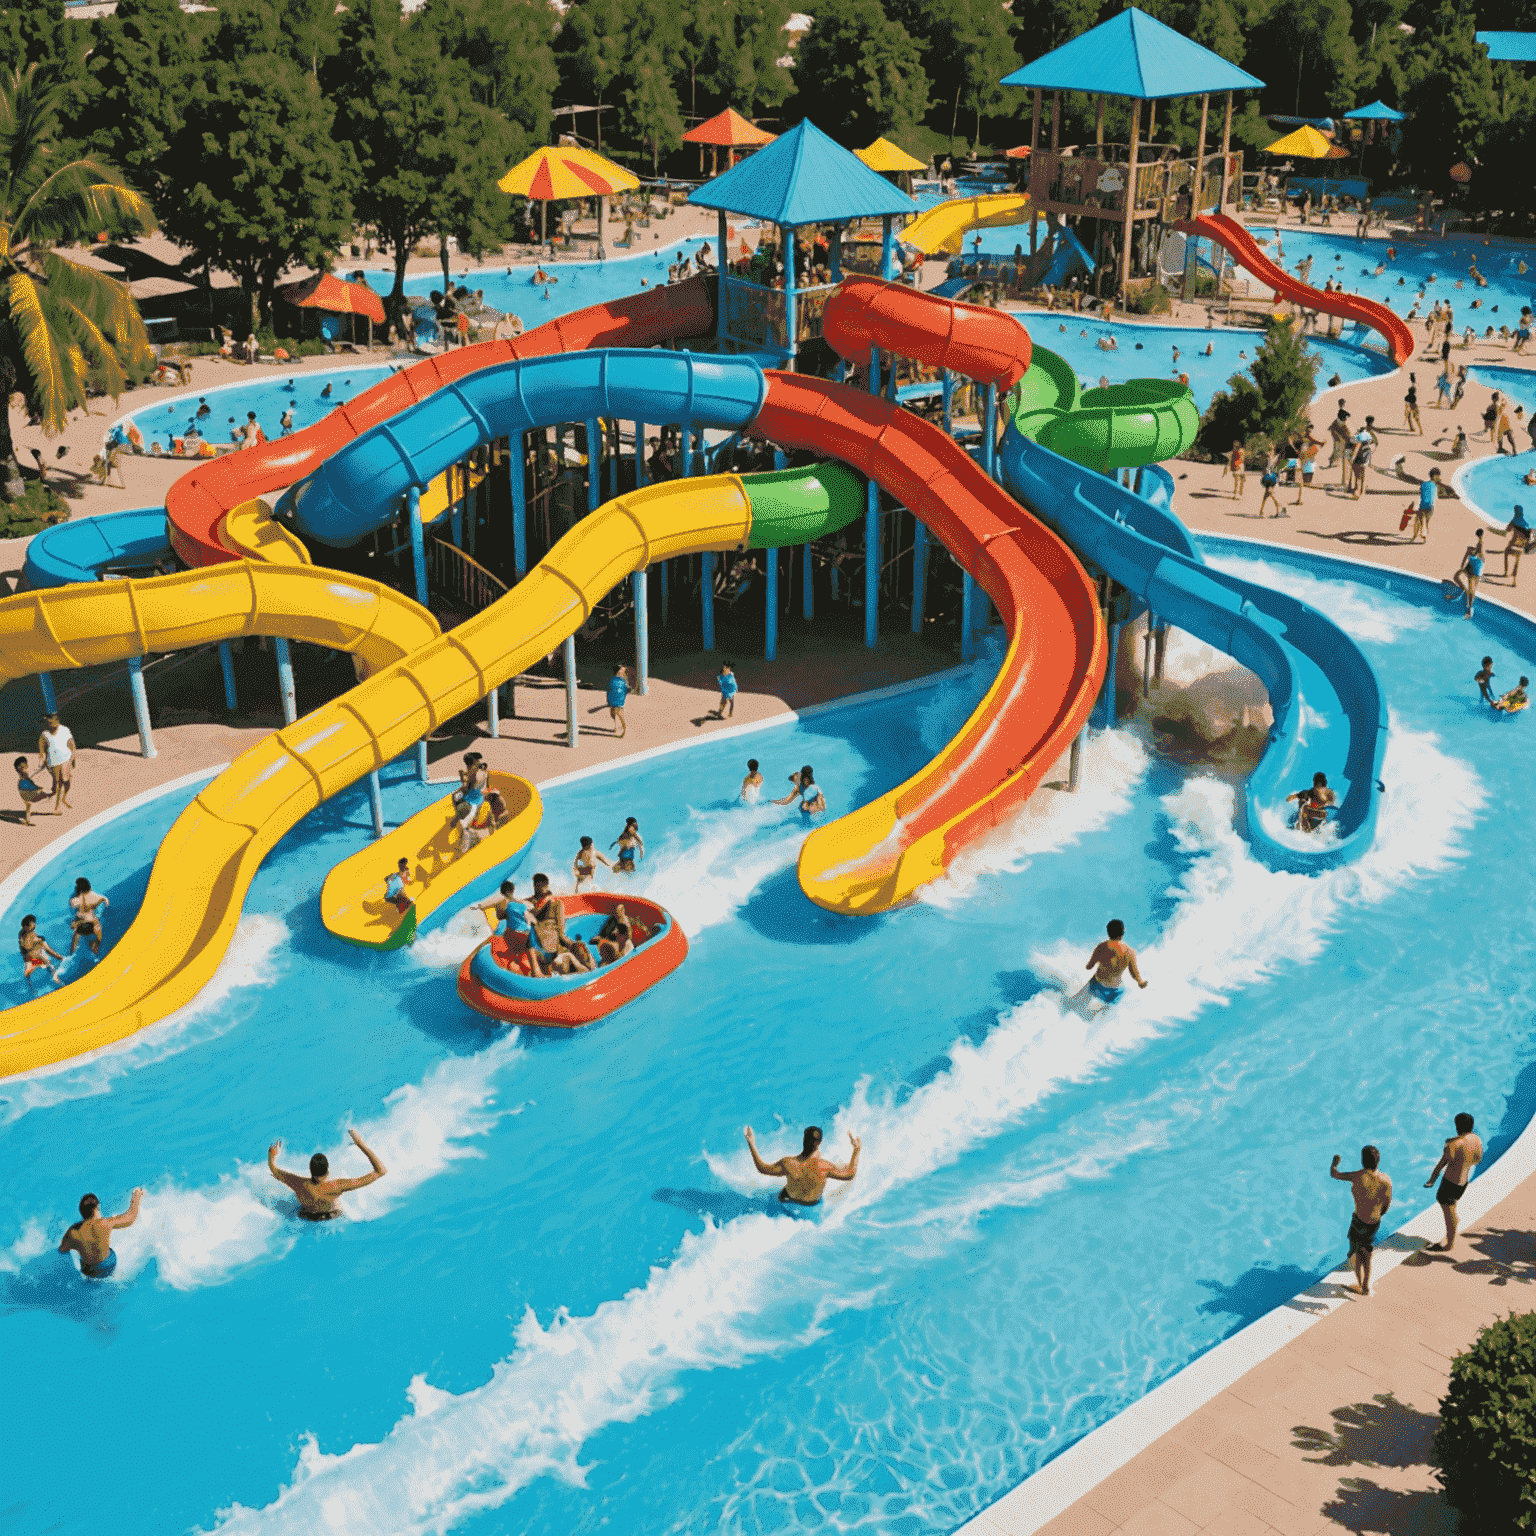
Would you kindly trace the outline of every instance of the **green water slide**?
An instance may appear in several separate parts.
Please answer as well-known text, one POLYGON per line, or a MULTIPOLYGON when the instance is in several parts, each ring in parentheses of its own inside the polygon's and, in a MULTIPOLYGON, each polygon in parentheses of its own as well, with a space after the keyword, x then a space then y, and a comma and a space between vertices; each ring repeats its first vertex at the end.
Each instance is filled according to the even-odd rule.
POLYGON ((810 467, 742 475, 742 482, 750 498, 752 510, 751 548, 779 548, 807 543, 845 528, 864 512, 867 500, 866 482, 859 474, 839 462, 823 462, 810 467))
POLYGON ((1153 463, 1177 456, 1192 444, 1200 417, 1189 386, 1174 381, 1144 380, 1081 391, 1074 369, 1064 358, 1037 344, 1033 347, 1031 366, 1009 396, 1009 411, 1019 433, 1076 464, 1102 472, 1153 463))

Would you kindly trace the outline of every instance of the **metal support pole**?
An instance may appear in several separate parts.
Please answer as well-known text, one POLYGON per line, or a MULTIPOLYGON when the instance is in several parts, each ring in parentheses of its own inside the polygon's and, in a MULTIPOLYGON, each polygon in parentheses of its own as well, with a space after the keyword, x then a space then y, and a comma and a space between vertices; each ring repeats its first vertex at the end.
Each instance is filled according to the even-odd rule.
POLYGON ((913 590, 912 629, 914 634, 921 634, 923 630, 929 545, 928 531, 920 519, 914 519, 915 524, 913 556, 913 590))
POLYGON ((997 404, 997 388, 995 383, 986 386, 981 424, 982 434, 982 465, 989 478, 996 478, 996 438, 995 423, 997 404))
POLYGON ((1114 726, 1116 719, 1116 666, 1121 625, 1112 621, 1108 625, 1108 661, 1103 685, 1094 713, 1096 723, 1107 729, 1114 726))
POLYGON ((786 366, 788 371, 795 372, 797 351, 797 315, 794 228, 781 226, 781 238, 785 275, 785 308, 787 357, 786 366))
POLYGON ((702 554, 701 561, 702 580, 701 586, 702 626, 702 649, 711 653, 715 648, 714 602, 713 582, 715 562, 715 552, 707 551, 702 554))
POLYGON ((1154 679, 1157 686, 1161 687, 1164 680, 1165 665, 1170 629, 1166 622, 1159 627, 1156 637, 1154 679))
POLYGON ((568 747, 577 747, 579 734, 576 650, 574 636, 568 636, 563 643, 568 747))
POLYGON ((893 281, 893 256, 894 252, 893 239, 892 214, 884 214, 882 221, 882 239, 881 276, 886 281, 893 281))
POLYGON ((424 737, 416 745, 417 769, 419 782, 426 785, 429 781, 428 741, 424 737))
POLYGON ((487 695, 487 725, 488 735, 493 739, 499 739, 500 731, 500 686, 491 688, 487 695))
POLYGON ((962 662, 971 660, 974 654, 974 605, 975 583, 970 573, 962 570, 962 595, 960 644, 962 662))
POLYGON ((727 248, 728 237, 727 213, 723 209, 718 212, 718 252, 717 259, 719 282, 714 334, 717 339, 725 337, 726 285, 729 280, 729 254, 727 248))
POLYGON ((662 561, 660 568, 661 623, 663 629, 669 626, 669 579, 670 561, 662 561))
POLYGON ((1068 788, 1069 792, 1075 792, 1079 789, 1081 780, 1081 767, 1084 731, 1080 731, 1073 739, 1070 750, 1068 788))
POLYGON ((134 656, 128 660, 130 685, 142 756, 151 760, 158 755, 153 743, 147 693, 142 674, 142 657, 134 656))
POLYGON ((231 712, 236 712, 238 707, 235 677, 230 646, 227 641, 219 643, 219 652, 227 709, 231 712))
POLYGON ((692 477, 693 472, 693 447, 692 430, 690 424, 684 423, 681 429, 682 463, 682 478, 692 477))
POLYGON ((525 472, 526 453, 524 433, 518 432, 511 435, 509 445, 511 460, 509 468, 513 521, 513 553, 515 578, 520 582, 527 573, 528 566, 527 545, 527 506, 525 472))
POLYGON ((642 487, 647 483, 645 458, 646 440, 646 429, 644 423, 637 421, 633 424, 635 428, 635 482, 637 488, 642 487))
POLYGON ((283 714, 285 723, 291 725, 297 719, 295 682, 288 642, 285 638, 275 637, 274 644, 277 662, 283 714))
POLYGON ((802 611, 803 619, 808 622, 814 618, 814 576, 811 544, 802 545, 802 611))
POLYGON ((1143 696, 1150 694, 1153 680, 1156 625, 1155 615, 1148 612, 1148 625, 1144 640, 1143 696))
POLYGON ((376 840, 383 838, 385 829, 381 786, 378 772, 374 770, 368 774, 369 797, 376 840))
MULTIPOLYGON (((462 550, 464 546, 464 501, 459 501, 453 508, 450 514, 450 536, 455 547, 462 550)), ((468 477, 466 473, 465 479, 467 484, 468 477)))
POLYGON ((949 370, 945 369, 941 373, 942 395, 942 411, 943 429, 946 435, 952 435, 953 428, 952 417, 953 389, 953 377, 949 370))
POLYGON ((865 520, 865 568, 864 572, 865 602, 865 632, 864 641, 866 648, 873 649, 878 645, 878 604, 881 568, 881 544, 879 487, 872 478, 867 484, 867 494, 865 520))
POLYGON ((58 712, 57 701, 50 674, 44 672, 38 674, 38 680, 43 701, 45 714, 53 714, 58 712))
POLYGON ((766 558, 765 591, 765 637, 764 656, 766 661, 775 661, 777 652, 778 625, 779 557, 780 552, 776 547, 765 550, 766 558))
POLYGON ((417 601, 425 606, 428 600, 428 595, 423 528, 420 511, 421 486, 413 485, 408 490, 408 513, 415 585, 417 601))
POLYGON ((633 573, 632 579, 635 621, 636 658, 636 693, 643 696, 648 693, 649 663, 648 607, 648 569, 633 573))
POLYGON ((589 512, 596 511, 601 501, 600 466, 600 439, 597 419, 589 418, 585 424, 587 447, 587 500, 589 512))

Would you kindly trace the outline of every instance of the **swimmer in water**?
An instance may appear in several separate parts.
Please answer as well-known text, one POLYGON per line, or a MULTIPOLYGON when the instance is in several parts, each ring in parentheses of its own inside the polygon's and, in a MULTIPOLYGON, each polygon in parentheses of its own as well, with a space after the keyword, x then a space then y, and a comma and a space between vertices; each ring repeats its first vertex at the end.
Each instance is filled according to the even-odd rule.
POLYGON ((1494 703, 1492 707, 1500 712, 1517 713, 1527 708, 1529 680, 1526 676, 1521 676, 1517 687, 1509 691, 1494 703))
POLYGON ((328 382, 321 392, 321 399, 328 399, 332 396, 333 390, 333 384, 328 382))
POLYGON ((580 894, 584 883, 588 884, 595 883, 596 875, 596 864, 600 863, 611 870, 613 866, 612 862, 594 848, 592 836, 581 836, 580 846, 573 862, 573 870, 575 881, 575 893, 580 894))
POLYGON ((1128 972, 1142 990, 1149 984, 1140 976, 1136 951, 1124 942, 1125 924, 1118 918, 1106 924, 1107 939, 1098 944, 1088 959, 1085 969, 1093 969, 1095 973, 1078 996, 1085 992, 1106 1006, 1118 1003, 1124 995, 1124 976, 1128 972))
POLYGON ((1286 803, 1295 802, 1298 806, 1295 824, 1297 830, 1309 833, 1318 831, 1326 822, 1328 810, 1336 803, 1336 796, 1328 786, 1326 774, 1319 772, 1314 774, 1312 786, 1286 796, 1286 803))
POLYGON ((1203 356, 1210 357, 1214 355, 1214 346, 1213 342, 1208 342, 1207 345, 1202 354, 1203 356))
POLYGON ((58 969, 48 961, 62 962, 64 957, 51 946, 36 930, 36 915, 28 914, 22 918, 18 938, 19 949, 24 963, 24 979, 29 979, 37 969, 47 970, 55 983, 59 981, 58 969))
POLYGON ((372 1172, 358 1178, 336 1179, 329 1177, 329 1161, 323 1153, 316 1153, 310 1158, 308 1178, 278 1168, 275 1159, 283 1143, 278 1139, 269 1147, 268 1166, 273 1177, 294 1191, 298 1202, 298 1213, 304 1220, 326 1221, 342 1214, 336 1202, 345 1193, 368 1186, 384 1176, 387 1171, 375 1153, 369 1149, 355 1129, 350 1129, 348 1133, 354 1144, 370 1161, 372 1172))
POLYGON ((514 905, 521 905, 516 899, 514 881, 506 880, 501 883, 498 895, 486 899, 474 904, 475 909, 484 912, 493 929, 505 923, 511 928, 511 912, 514 905))
POLYGON ((114 1273, 117 1266, 117 1256, 111 1247, 111 1233, 131 1226, 137 1221, 144 1192, 143 1187, 135 1187, 131 1193, 130 1204, 126 1211, 111 1217, 101 1217, 98 1197, 90 1193, 83 1196, 78 1204, 81 1220, 68 1228, 58 1248, 60 1254, 79 1253, 81 1276, 90 1279, 106 1279, 114 1273))
POLYGON ((609 846, 618 850, 617 862, 612 867, 616 873, 634 874, 636 870, 636 859, 644 857, 645 851, 643 840, 639 832, 636 818, 629 817, 621 834, 609 846))
POLYGON ((747 772, 740 787, 739 798, 744 804, 755 804, 759 802, 764 781, 757 759, 748 759, 747 772))
POLYGON ((803 1206, 814 1206, 820 1203, 828 1180, 851 1181, 855 1178, 861 1149, 861 1140, 849 1132, 852 1154, 847 1164, 840 1167, 819 1156, 823 1135, 819 1127, 811 1126, 804 1130, 802 1152, 797 1156, 787 1155, 767 1164, 758 1152, 752 1127, 747 1126, 744 1135, 757 1171, 767 1177, 784 1179, 785 1183, 778 1196, 781 1202, 803 1206))

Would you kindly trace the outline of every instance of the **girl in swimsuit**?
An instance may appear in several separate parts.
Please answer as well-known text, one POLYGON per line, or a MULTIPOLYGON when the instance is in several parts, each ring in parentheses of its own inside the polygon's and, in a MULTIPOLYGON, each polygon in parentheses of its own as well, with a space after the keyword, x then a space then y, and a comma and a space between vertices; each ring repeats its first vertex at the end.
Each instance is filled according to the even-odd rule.
POLYGON ((626 821, 623 833, 609 845, 618 849, 617 863, 613 867, 616 873, 632 874, 636 872, 636 857, 643 857, 645 852, 643 840, 640 835, 636 818, 630 817, 626 821))
POLYGON ((465 767, 460 770, 459 776, 465 803, 471 806, 478 807, 484 799, 488 782, 488 771, 480 754, 473 752, 465 753, 463 759, 465 767))
POLYGON ((28 914, 22 920, 18 941, 24 964, 24 979, 29 979, 37 969, 47 969, 56 983, 59 979, 58 970, 49 964, 49 956, 54 961, 61 961, 64 957, 54 950, 36 930, 36 916, 28 914))
POLYGON ((594 848, 593 840, 589 835, 580 838, 580 847, 573 863, 573 869, 575 877, 575 891, 579 894, 584 883, 594 882, 596 875, 596 865, 598 861, 611 870, 614 866, 612 862, 594 848))
POLYGON ((70 906, 74 915, 72 923, 73 935, 69 954, 74 954, 82 937, 88 937, 94 954, 100 954, 103 934, 99 911, 110 904, 108 898, 93 891, 88 877, 78 877, 74 894, 70 899, 70 906))

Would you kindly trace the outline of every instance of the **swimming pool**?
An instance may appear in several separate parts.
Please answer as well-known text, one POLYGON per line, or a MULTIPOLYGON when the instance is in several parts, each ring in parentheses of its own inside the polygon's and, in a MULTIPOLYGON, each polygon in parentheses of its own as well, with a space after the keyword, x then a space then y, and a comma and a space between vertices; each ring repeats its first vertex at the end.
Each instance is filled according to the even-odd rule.
MULTIPOLYGON (((608 302, 637 292, 645 285, 653 287, 665 284, 667 269, 685 250, 691 257, 703 243, 710 245, 709 262, 718 261, 717 239, 709 234, 661 243, 661 229, 635 229, 636 251, 630 252, 609 245, 610 255, 605 261, 561 261, 545 263, 545 270, 559 281, 546 285, 530 281, 539 264, 464 267, 460 261, 450 264, 453 283, 484 292, 485 304, 503 313, 518 315, 529 328, 596 303, 608 302)), ((440 268, 431 272, 406 274, 405 293, 425 299, 433 290, 442 291, 442 274, 440 268)), ((386 297, 394 290, 394 269, 364 269, 367 284, 386 297)))
POLYGON ((1528 518, 1536 519, 1536 487, 1524 483, 1525 476, 1536 469, 1536 451, 1525 445, 1530 443, 1528 425, 1536 416, 1536 372, 1510 367, 1480 365, 1469 369, 1469 379, 1487 388, 1500 390, 1513 405, 1524 406, 1526 426, 1516 426, 1516 439, 1523 445, 1519 454, 1487 456, 1463 467, 1453 479, 1458 493, 1470 508, 1501 529, 1508 524, 1514 505, 1524 506, 1528 518))
MULTIPOLYGON (((445 913, 409 952, 386 956, 335 944, 320 926, 317 895, 326 870, 369 836, 366 795, 352 790, 281 841, 255 880, 235 948, 206 999, 96 1061, 0 1087, 0 1348, 11 1367, 0 1423, 13 1467, 8 1530, 70 1530, 83 1432, 126 1536, 193 1528, 229 1532, 948 1531, 1086 1431, 1341 1258, 1348 1200, 1326 1177, 1327 1157, 1375 1140, 1411 1214, 1453 1112, 1470 1108, 1497 1153, 1536 1109, 1536 979, 1488 961, 1489 891, 1527 889, 1536 829, 1499 811, 1528 761, 1529 724, 1477 708, 1469 673, 1492 651, 1501 687, 1536 661, 1536 631, 1491 607, 1455 623, 1429 583, 1273 548, 1212 541, 1218 562, 1315 602, 1358 639, 1383 679, 1393 717, 1378 845, 1362 862, 1313 880, 1264 870, 1233 827, 1235 769, 1162 757, 1145 723, 1090 736, 1081 794, 1042 792, 1026 817, 917 905, 868 922, 823 913, 798 894, 793 814, 732 801, 749 753, 774 785, 809 760, 835 811, 864 801, 928 759, 987 684, 986 661, 923 687, 551 784, 531 859, 564 886, 579 835, 607 842, 634 813, 648 845, 637 888, 663 899, 690 934, 692 956, 674 977, 610 1021, 560 1040, 496 1030, 457 1002, 453 974, 483 927, 445 913), (746 1162, 743 1123, 776 1155, 810 1121, 865 1139, 860 1176, 817 1222, 781 1216, 746 1162), (345 1125, 357 1124, 391 1170, 341 1221, 318 1229, 294 1221, 260 1162, 276 1136, 290 1165, 320 1145, 346 1173, 362 1163, 340 1149, 345 1125), (150 1190, 114 1283, 86 1287, 50 1249, 84 1188, 114 1208, 138 1182, 150 1190), (1092 1022, 1060 1006, 1109 915, 1125 919, 1151 986, 1092 1022), (198 1454, 164 1464, 192 1430, 198 1454)), ((7 905, 57 936, 69 879, 86 872, 113 898, 109 935, 131 915, 156 841, 191 789, 98 827, 7 905)), ((1170 654, 1169 689, 1218 687, 1230 663, 1182 639, 1170 654)), ((1536 910, 1521 900, 1495 907, 1499 941, 1519 951, 1536 940, 1536 910)), ((387 774, 387 816, 401 820, 429 795, 398 768, 387 774)))
MULTIPOLYGON (((1102 378, 1114 385, 1138 378, 1173 378, 1186 373, 1197 404, 1202 411, 1235 372, 1246 371, 1263 339, 1260 332, 1227 329, 1098 322, 1087 316, 1029 309, 1015 316, 1029 329, 1032 340, 1068 358, 1084 387, 1096 387, 1102 378), (1116 351, 1106 351, 1097 344, 1101 337, 1117 341, 1116 351), (1212 357, 1203 356, 1206 345, 1213 347, 1212 357)), ((1319 393, 1334 374, 1345 384, 1391 372, 1395 365, 1382 353, 1347 342, 1308 337, 1307 347, 1320 358, 1316 384, 1319 393)))
POLYGON ((199 393, 189 392, 124 415, 113 428, 133 422, 143 434, 146 452, 157 442, 163 452, 171 452, 171 440, 195 427, 213 444, 229 443, 233 427, 244 427, 248 411, 255 411, 260 425, 269 438, 279 437, 282 412, 293 409, 295 431, 301 430, 395 371, 400 364, 353 364, 343 368, 282 375, 254 375, 247 381, 217 387, 199 393), (199 420, 197 410, 204 399, 209 407, 209 415, 199 420))

